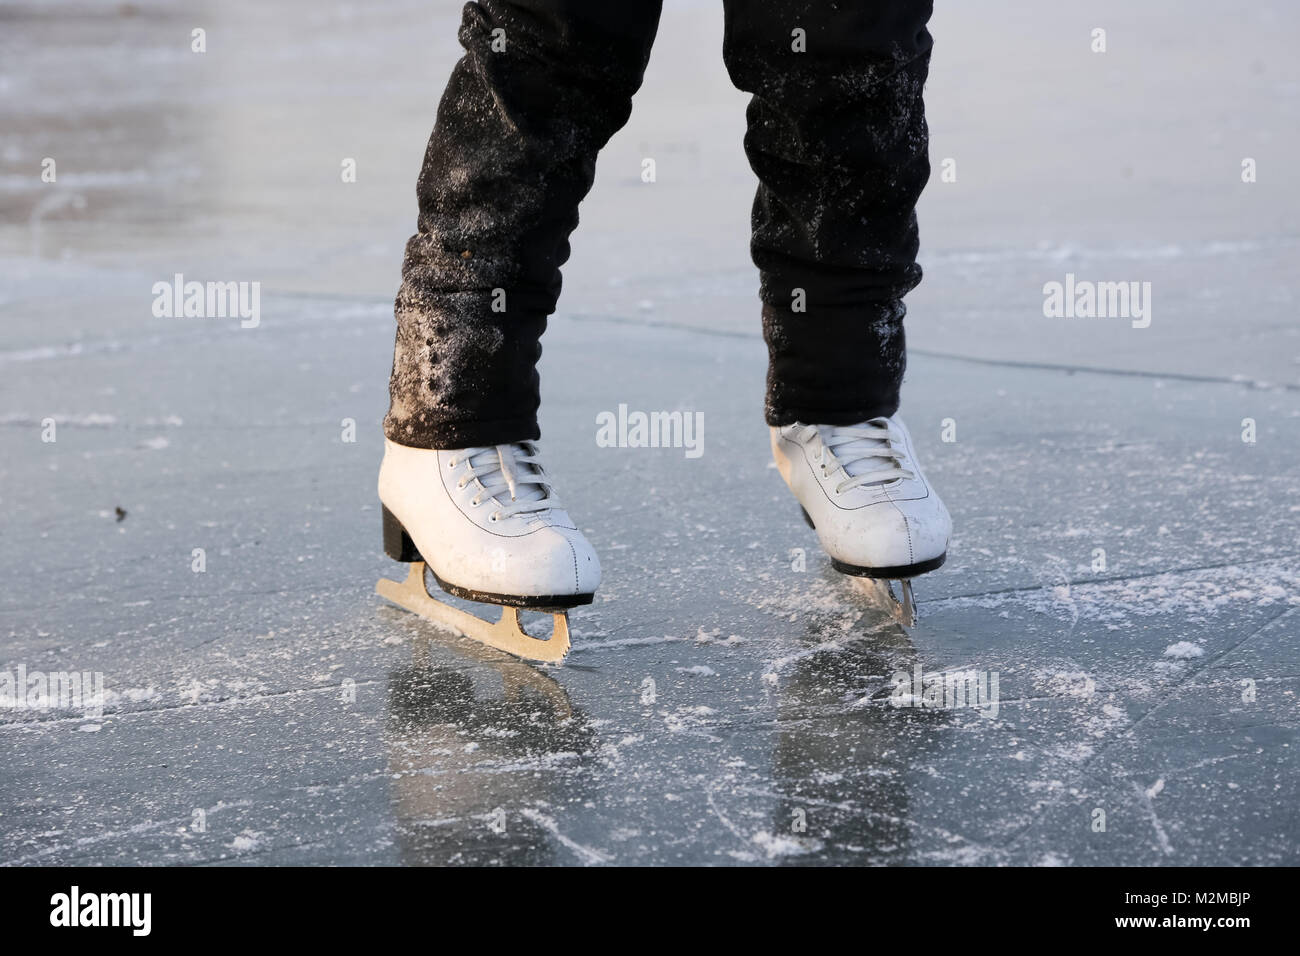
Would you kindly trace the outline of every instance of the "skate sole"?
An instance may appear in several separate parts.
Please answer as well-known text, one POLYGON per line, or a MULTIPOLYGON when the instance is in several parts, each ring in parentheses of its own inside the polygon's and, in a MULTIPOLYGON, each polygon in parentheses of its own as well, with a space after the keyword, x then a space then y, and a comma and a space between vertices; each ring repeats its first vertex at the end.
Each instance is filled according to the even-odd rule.
POLYGON ((850 565, 832 558, 831 563, 835 570, 851 576, 881 579, 903 580, 933 571, 945 563, 946 552, 936 558, 923 562, 908 565, 889 567, 866 567, 850 565))
MULTIPOLYGON (((887 567, 869 567, 852 565, 831 557, 831 563, 835 570, 850 576, 883 579, 902 580, 930 572, 942 566, 946 560, 946 551, 935 558, 913 564, 887 567)), ((806 523, 811 529, 816 530, 815 525, 807 511, 801 505, 801 513, 806 523)))
POLYGON ((558 613, 574 607, 592 604, 594 593, 555 595, 518 595, 502 594, 465 588, 443 580, 429 566, 400 522, 386 507, 381 504, 383 523, 383 540, 385 553, 394 560, 406 563, 423 562, 438 585, 445 592, 468 601, 506 606, 542 612, 558 613))

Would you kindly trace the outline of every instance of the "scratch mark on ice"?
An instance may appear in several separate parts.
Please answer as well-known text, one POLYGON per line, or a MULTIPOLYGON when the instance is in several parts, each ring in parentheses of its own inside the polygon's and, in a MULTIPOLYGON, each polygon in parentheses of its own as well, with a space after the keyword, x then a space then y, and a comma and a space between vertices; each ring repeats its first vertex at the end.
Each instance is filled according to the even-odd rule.
POLYGON ((549 832, 564 846, 570 850, 586 865, 606 863, 612 862, 612 857, 591 848, 582 845, 561 833, 554 819, 532 809, 525 809, 520 812, 527 818, 549 832))

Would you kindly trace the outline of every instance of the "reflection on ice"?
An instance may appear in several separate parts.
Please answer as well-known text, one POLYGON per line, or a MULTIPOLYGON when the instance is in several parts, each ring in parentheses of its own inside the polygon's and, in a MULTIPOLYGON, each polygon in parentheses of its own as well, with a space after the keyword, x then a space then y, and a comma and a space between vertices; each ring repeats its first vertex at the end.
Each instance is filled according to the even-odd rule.
POLYGON ((466 863, 553 864, 550 836, 537 821, 539 806, 545 807, 560 798, 551 771, 577 769, 565 779, 582 779, 581 766, 595 748, 596 736, 584 713, 576 709, 561 684, 542 671, 497 651, 430 636, 416 639, 410 664, 388 675, 388 713, 384 735, 399 842, 404 863, 466 863))

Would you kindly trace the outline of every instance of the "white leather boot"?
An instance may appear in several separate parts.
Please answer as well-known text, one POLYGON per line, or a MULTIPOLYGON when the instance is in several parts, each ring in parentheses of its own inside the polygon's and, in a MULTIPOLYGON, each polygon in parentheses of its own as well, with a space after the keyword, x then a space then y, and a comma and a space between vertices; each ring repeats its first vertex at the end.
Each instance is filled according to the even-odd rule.
POLYGON ((770 429, 773 452, 780 473, 803 508, 804 515, 836 569, 849 575, 904 581, 905 611, 914 620, 909 579, 937 568, 945 561, 951 529, 951 517, 918 465, 910 436, 901 419, 881 417, 851 426, 807 425, 801 423, 770 429))
POLYGON ((388 439, 377 485, 383 510, 385 552, 396 560, 413 563, 406 587, 381 581, 380 593, 416 612, 438 620, 471 637, 527 657, 555 661, 567 648, 567 618, 563 623, 564 650, 557 645, 564 609, 591 603, 601 577, 599 560, 590 544, 562 508, 537 458, 537 447, 531 442, 451 450, 423 449, 403 446, 388 439), (432 609, 417 595, 413 582, 418 572, 422 594, 424 564, 443 590, 468 600, 556 613, 556 633, 551 641, 536 641, 518 628, 517 613, 503 614, 495 639, 472 623, 481 620, 428 598, 439 609, 432 609), (444 609, 457 612, 454 623, 444 609))

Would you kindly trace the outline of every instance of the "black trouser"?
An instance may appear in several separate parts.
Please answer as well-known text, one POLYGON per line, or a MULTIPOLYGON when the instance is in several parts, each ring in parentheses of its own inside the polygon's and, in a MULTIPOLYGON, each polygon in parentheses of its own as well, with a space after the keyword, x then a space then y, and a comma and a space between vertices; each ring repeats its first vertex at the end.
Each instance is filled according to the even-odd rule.
MULTIPOLYGON (((386 435, 412 446, 452 448, 537 438, 539 339, 556 304, 579 203, 592 186, 597 153, 630 116, 658 24, 661 0, 480 0, 466 4, 459 36, 467 54, 457 63, 443 97, 418 183, 419 231, 407 244, 396 310, 398 327, 386 435)), ((922 99, 932 41, 927 29, 932 0, 725 0, 724 60, 734 84, 751 94, 745 149, 760 183, 753 209, 752 255, 761 275, 763 330, 770 356, 766 408, 767 423, 850 424, 896 411, 905 361, 902 298, 920 279, 915 203, 929 176, 928 137, 922 99)))

